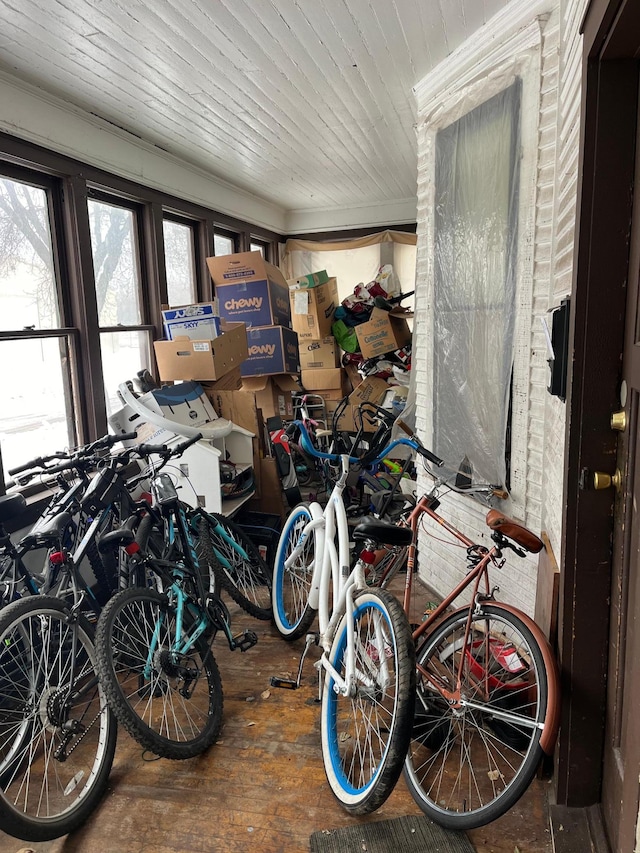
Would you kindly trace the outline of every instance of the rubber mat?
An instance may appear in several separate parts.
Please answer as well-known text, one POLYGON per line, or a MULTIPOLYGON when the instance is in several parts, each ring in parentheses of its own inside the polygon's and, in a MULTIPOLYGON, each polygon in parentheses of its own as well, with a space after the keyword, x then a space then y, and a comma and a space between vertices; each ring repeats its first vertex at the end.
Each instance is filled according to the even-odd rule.
POLYGON ((310 836, 310 853, 476 853, 465 833, 449 831, 435 824, 424 816, 408 816, 395 819, 356 825, 330 830, 317 831, 310 836))

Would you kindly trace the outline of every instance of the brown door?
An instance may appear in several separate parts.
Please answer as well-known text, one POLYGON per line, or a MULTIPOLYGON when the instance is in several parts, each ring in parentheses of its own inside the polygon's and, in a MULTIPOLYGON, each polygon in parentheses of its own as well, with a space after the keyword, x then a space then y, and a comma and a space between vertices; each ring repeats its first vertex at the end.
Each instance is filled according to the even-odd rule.
POLYGON ((603 772, 603 813, 612 849, 616 853, 627 853, 635 849, 636 829, 639 803, 640 777, 640 579, 638 502, 640 498, 640 432, 638 428, 640 393, 640 317, 638 312, 640 281, 640 146, 637 138, 633 207, 622 376, 620 395, 620 412, 624 412, 626 424, 618 422, 619 434, 617 463, 620 479, 614 510, 613 573, 604 761, 603 772))

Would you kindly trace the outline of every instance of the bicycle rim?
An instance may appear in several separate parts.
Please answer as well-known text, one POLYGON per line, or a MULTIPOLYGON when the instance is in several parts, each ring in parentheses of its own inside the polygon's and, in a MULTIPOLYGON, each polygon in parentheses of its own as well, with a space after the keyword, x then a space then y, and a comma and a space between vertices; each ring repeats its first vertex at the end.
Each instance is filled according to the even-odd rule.
MULTIPOLYGON (((184 649, 184 633, 179 641, 176 636, 176 612, 167 602, 166 597, 150 589, 128 589, 112 598, 101 615, 96 632, 96 649, 98 670, 110 705, 123 727, 145 748, 162 757, 184 759, 197 755, 212 744, 219 733, 222 717, 222 688, 218 668, 206 641, 201 636, 190 648, 184 649)), ((188 633, 192 622, 184 611, 184 630, 188 633)))
POLYGON ((11 835, 29 841, 51 840, 74 830, 90 816, 106 786, 116 745, 116 724, 98 682, 90 626, 82 618, 72 621, 63 602, 49 597, 38 596, 9 605, 0 616, 0 828, 11 835))
MULTIPOLYGON (((367 814, 380 807, 392 791, 401 773, 411 733, 415 687, 415 653, 409 625, 400 605, 390 593, 381 591, 367 591, 357 595, 353 617, 356 683, 354 695, 347 697, 335 691, 333 678, 327 674, 324 684, 321 717, 321 729, 323 756, 327 778, 334 794, 347 810, 355 814, 367 814)), ((330 655, 330 662, 340 675, 345 676, 347 656, 348 627, 345 615, 338 629, 330 655)))
POLYGON ((200 523, 206 525, 221 576, 221 585, 244 610, 258 619, 267 620, 272 616, 271 600, 271 573, 254 544, 239 527, 220 515, 203 516, 200 523))
POLYGON ((272 595, 274 620, 279 633, 287 639, 293 640, 303 636, 311 625, 315 616, 315 611, 309 607, 308 600, 311 587, 314 567, 316 544, 314 534, 309 534, 300 552, 291 566, 285 567, 286 562, 298 545, 303 530, 312 518, 308 505, 300 504, 289 515, 280 537, 275 560, 272 595))
POLYGON ((416 802, 430 818, 448 828, 464 830, 484 825, 505 813, 519 798, 531 782, 542 754, 540 743, 548 696, 548 678, 541 650, 529 629, 516 615, 495 605, 486 604, 472 614, 469 636, 464 641, 468 610, 459 611, 443 622, 425 642, 418 654, 418 678, 415 715, 411 742, 405 765, 405 779, 416 802), (461 704, 453 706, 434 686, 454 691, 461 667, 461 704))

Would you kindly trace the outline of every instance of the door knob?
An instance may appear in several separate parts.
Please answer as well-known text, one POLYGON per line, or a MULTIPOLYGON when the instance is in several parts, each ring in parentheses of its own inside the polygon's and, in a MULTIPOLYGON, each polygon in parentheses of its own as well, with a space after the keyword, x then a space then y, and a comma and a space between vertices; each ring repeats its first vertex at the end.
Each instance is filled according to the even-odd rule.
POLYGON ((596 490, 602 490, 614 486, 617 491, 621 490, 622 476, 620 470, 616 469, 615 473, 611 475, 601 472, 593 472, 593 488, 596 490))
POLYGON ((626 428, 626 412, 622 410, 612 413, 610 421, 611 428, 614 430, 623 432, 626 428))

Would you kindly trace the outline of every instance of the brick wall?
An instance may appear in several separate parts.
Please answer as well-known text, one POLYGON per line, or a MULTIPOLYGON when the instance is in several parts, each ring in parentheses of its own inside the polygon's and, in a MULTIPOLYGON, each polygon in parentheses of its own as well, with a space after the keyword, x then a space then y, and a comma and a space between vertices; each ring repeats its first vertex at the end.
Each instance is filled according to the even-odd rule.
MULTIPOLYGON (((474 46, 485 63, 480 80, 473 70, 473 44, 456 57, 460 75, 451 74, 439 93, 432 84, 417 88, 418 110, 418 226, 416 326, 424 332, 415 341, 417 427, 427 442, 431 428, 431 377, 433 372, 431 323, 433 150, 435 129, 446 124, 447 104, 453 104, 451 122, 460 116, 460 102, 467 101, 469 110, 486 99, 485 82, 503 75, 507 86, 514 73, 523 79, 521 185, 514 377, 511 499, 504 508, 536 531, 547 530, 557 557, 561 532, 565 405, 548 394, 549 373, 545 340, 540 317, 550 318, 547 312, 569 291, 575 200, 575 156, 571 149, 578 143, 570 133, 562 140, 568 118, 579 121, 571 101, 564 103, 561 121, 558 114, 559 94, 567 87, 575 87, 576 68, 571 51, 566 55, 560 48, 561 34, 574 30, 575 21, 568 25, 559 8, 531 8, 531 18, 518 26, 507 21, 503 41, 494 27, 492 47, 496 67, 492 68, 486 45, 474 46), (566 60, 566 81, 561 76, 560 57, 566 60)), ((465 553, 441 541, 442 533, 426 526, 420 537, 420 571, 424 581, 439 594, 447 590, 464 575, 465 553)), ((504 571, 493 573, 492 581, 500 586, 499 599, 516 604, 533 615, 535 604, 537 556, 521 560, 513 555, 504 571)), ((454 495, 443 502, 448 518, 478 541, 489 542, 484 523, 485 508, 454 495)), ((420 488, 428 487, 428 477, 420 477, 420 488)))

